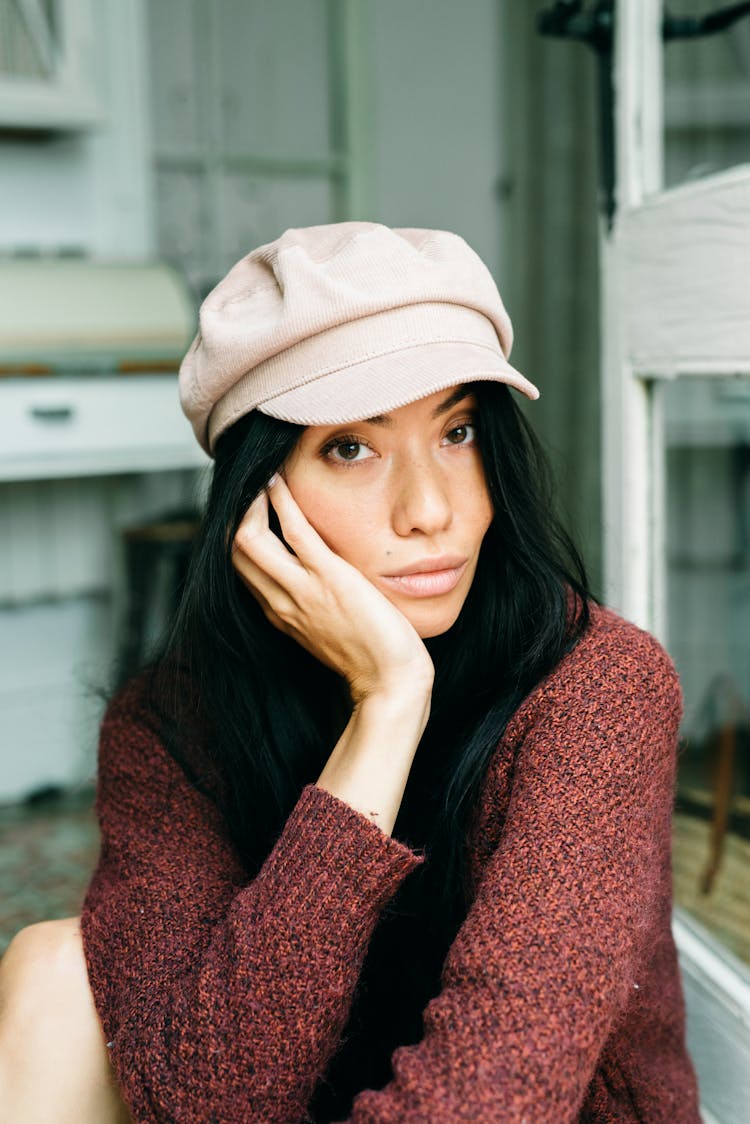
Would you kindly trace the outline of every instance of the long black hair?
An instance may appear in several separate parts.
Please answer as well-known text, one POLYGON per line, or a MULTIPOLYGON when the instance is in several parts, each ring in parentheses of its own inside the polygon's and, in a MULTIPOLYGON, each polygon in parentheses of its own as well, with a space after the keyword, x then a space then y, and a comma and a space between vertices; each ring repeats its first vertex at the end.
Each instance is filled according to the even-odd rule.
MULTIPOLYGON (((394 931, 399 949, 407 948, 408 921, 420 946, 419 963, 407 965, 415 1001, 411 1013, 435 992, 440 963, 468 905, 465 837, 489 760, 510 718, 525 696, 556 664, 586 628, 590 595, 583 560, 555 514, 550 474, 544 452, 505 384, 485 382, 472 385, 478 400, 479 442, 494 517, 484 539, 473 584, 456 623, 447 633, 426 642, 436 670, 430 719, 415 757, 393 835, 424 851, 428 861, 406 881, 392 913, 408 920, 394 931)), ((296 445, 302 428, 253 411, 234 424, 219 440, 210 494, 176 620, 147 677, 149 700, 165 744, 197 784, 211 790, 250 877, 258 872, 305 785, 316 780, 351 713, 343 681, 270 624, 231 566, 231 543, 245 510, 296 445)), ((396 945, 385 938, 375 959, 387 964, 390 980, 396 945)), ((405 1016, 395 1044, 420 1032, 405 1016)), ((391 1005, 383 1018, 397 1024, 391 1005)))

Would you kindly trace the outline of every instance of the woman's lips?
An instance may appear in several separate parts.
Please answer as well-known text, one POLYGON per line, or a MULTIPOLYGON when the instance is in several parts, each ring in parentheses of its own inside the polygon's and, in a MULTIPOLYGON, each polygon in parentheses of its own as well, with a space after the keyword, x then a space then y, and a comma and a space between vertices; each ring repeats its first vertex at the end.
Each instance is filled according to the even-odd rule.
POLYGON ((433 597, 447 594, 456 587, 467 565, 466 561, 456 565, 434 570, 415 572, 397 575, 383 575, 382 579, 390 588, 413 597, 433 597))

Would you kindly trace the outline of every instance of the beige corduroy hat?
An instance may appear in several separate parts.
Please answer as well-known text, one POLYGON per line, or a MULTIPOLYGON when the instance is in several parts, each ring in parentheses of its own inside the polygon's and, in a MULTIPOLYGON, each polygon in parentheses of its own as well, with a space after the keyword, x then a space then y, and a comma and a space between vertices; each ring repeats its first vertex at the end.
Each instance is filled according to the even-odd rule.
POLYGON ((180 367, 180 400, 201 445, 211 454, 221 433, 254 408, 274 417, 305 425, 339 424, 381 415, 450 386, 481 380, 506 382, 534 400, 539 390, 508 363, 513 336, 510 320, 489 270, 462 238, 449 232, 415 229, 392 229, 376 223, 350 222, 290 230, 241 259, 206 298, 200 310, 200 329, 180 367))

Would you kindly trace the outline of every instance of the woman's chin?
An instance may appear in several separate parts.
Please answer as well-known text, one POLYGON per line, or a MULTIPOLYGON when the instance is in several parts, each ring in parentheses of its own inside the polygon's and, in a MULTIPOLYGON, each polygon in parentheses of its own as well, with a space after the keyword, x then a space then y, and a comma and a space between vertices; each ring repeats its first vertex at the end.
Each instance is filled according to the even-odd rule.
POLYGON ((457 620, 463 604, 463 600, 458 604, 454 603, 449 606, 430 605, 424 604, 417 606, 404 606, 402 602, 397 607, 410 622, 421 639, 425 640, 439 636, 449 631, 457 620))

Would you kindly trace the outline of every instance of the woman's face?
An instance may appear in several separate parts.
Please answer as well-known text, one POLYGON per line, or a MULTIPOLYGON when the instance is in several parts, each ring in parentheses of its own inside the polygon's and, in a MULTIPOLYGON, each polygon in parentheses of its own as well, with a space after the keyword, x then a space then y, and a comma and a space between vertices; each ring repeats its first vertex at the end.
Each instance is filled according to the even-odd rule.
POLYGON ((459 615, 475 573, 481 545, 493 514, 476 437, 477 401, 464 386, 439 392, 380 417, 341 425, 307 427, 282 472, 299 507, 330 548, 360 571, 403 613, 423 639, 438 635, 450 628, 459 615))

